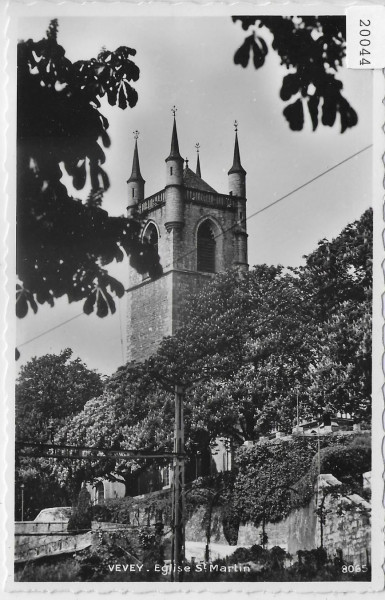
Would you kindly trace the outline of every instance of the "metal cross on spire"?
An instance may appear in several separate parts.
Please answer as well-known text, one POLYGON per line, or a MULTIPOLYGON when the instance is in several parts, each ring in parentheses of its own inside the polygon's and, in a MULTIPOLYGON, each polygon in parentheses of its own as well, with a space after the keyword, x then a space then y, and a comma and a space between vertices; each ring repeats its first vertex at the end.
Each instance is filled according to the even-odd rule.
POLYGON ((135 141, 136 140, 137 140, 139 136, 139 131, 137 130, 136 129, 133 133, 135 141))
POLYGON ((174 117, 175 118, 177 110, 176 106, 174 105, 171 109, 171 111, 174 117))
POLYGON ((199 155, 200 148, 200 145, 198 141, 195 145, 196 150, 199 155))
POLYGON ((236 120, 235 119, 234 124, 235 132, 239 131, 238 130, 238 121, 236 120))

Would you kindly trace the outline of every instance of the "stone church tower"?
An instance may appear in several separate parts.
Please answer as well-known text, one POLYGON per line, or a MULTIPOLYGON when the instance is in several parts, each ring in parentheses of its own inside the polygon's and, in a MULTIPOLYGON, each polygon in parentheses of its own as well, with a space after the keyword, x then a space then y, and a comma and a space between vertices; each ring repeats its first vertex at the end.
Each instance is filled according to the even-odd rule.
POLYGON ((241 164, 236 121, 233 164, 228 173, 229 194, 220 194, 202 179, 199 155, 199 144, 197 144, 197 163, 195 172, 191 170, 180 155, 176 121, 175 108, 170 152, 166 160, 165 188, 149 197, 145 197, 145 181, 141 175, 136 131, 132 171, 128 183, 128 214, 139 213, 145 221, 143 237, 157 248, 164 274, 157 281, 138 274, 131 267, 128 298, 127 340, 127 362, 144 360, 154 353, 163 337, 174 334, 177 328, 183 324, 183 304, 185 299, 198 290, 216 273, 232 268, 247 270, 246 196, 246 173, 241 164))

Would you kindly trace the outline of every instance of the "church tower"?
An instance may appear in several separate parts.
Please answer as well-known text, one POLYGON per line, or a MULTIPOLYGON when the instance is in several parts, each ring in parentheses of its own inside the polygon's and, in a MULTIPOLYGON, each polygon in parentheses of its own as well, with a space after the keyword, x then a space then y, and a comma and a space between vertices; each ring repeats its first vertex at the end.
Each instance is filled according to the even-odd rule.
POLYGON ((164 274, 158 279, 152 280, 147 276, 140 275, 131 267, 128 297, 127 342, 127 361, 143 361, 154 353, 163 337, 174 334, 177 328, 183 324, 185 299, 200 289, 217 273, 233 268, 247 271, 246 192, 246 173, 241 163, 238 136, 238 125, 235 121, 235 134, 233 164, 228 173, 229 194, 220 194, 202 179, 199 151, 201 147, 196 143, 197 157, 196 171, 191 170, 180 155, 175 106, 174 106, 170 153, 166 159, 165 188, 146 198, 144 192, 144 180, 140 171, 138 147, 138 132, 134 132, 135 143, 131 176, 128 180, 128 214, 139 213, 144 220, 143 237, 157 248, 164 274))

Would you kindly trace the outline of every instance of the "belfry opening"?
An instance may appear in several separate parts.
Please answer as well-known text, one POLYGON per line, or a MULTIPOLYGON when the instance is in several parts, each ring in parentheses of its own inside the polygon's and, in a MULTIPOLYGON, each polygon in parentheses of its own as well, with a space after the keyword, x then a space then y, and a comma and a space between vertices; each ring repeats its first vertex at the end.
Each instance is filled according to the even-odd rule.
POLYGON ((214 232, 209 220, 205 220, 198 228, 197 237, 197 270, 201 272, 214 273, 216 272, 216 244, 214 232))

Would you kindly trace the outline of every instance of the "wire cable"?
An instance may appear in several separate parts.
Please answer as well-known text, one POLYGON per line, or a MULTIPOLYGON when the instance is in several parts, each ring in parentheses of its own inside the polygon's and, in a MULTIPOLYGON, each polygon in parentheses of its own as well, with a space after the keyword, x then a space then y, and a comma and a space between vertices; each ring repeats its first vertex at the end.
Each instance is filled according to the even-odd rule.
MULTIPOLYGON (((371 148, 374 144, 369 144, 363 148, 320 173, 314 177, 287 193, 249 215, 245 220, 247 221, 262 213, 291 196, 322 177, 371 148)), ((85 314, 83 311, 73 317, 64 321, 53 327, 22 343, 17 345, 18 348, 22 347, 59 328, 85 314)), ((196 252, 195 248, 175 259, 172 263, 168 263, 165 267, 173 267, 175 263, 196 252)), ((237 223, 217 234, 213 239, 217 239, 238 225, 237 223)), ((125 290, 126 293, 137 287, 136 285, 125 290)), ((118 298, 119 302, 122 298, 118 298)))
MULTIPOLYGON (((334 170, 343 164, 354 158, 372 147, 374 144, 370 144, 351 155, 310 179, 299 186, 258 210, 246 217, 245 221, 249 221, 251 219, 267 210, 282 201, 309 185, 320 178, 334 170)), ((195 248, 175 259, 172 263, 168 263, 165 267, 173 267, 175 263, 196 252, 196 248, 195 248)), ((215 240, 222 236, 240 224, 237 222, 228 228, 215 235, 213 239, 215 240)))
POLYGON ((86 313, 82 312, 68 319, 49 329, 44 331, 36 336, 22 343, 17 345, 18 348, 30 343, 49 333, 70 322, 76 319, 85 314, 86 313))

